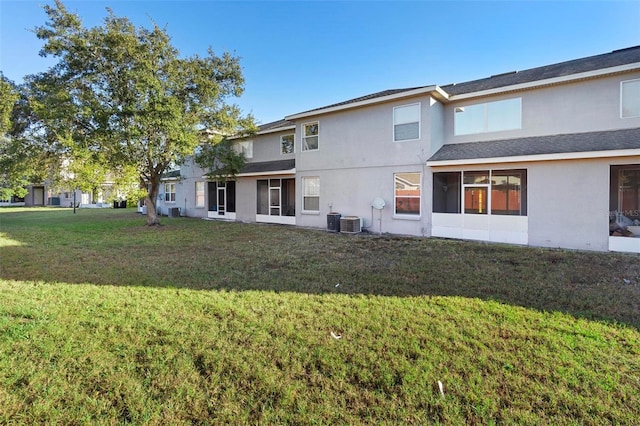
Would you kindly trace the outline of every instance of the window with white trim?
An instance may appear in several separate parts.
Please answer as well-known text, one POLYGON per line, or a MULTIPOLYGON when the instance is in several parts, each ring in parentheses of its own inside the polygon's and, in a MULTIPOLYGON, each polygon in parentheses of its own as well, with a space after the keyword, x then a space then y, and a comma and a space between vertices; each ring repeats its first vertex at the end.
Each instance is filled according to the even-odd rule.
POLYGON ((205 207, 205 182, 199 181, 201 182, 195 182, 195 206, 200 208, 205 207))
POLYGON ((306 123, 302 125, 302 151, 319 150, 319 122, 313 122, 311 123, 306 123))
POLYGON ((420 116, 421 104, 417 102, 416 104, 394 107, 393 112, 394 134, 394 141, 416 140, 420 138, 420 116))
POLYGON ((281 148, 281 154, 283 155, 290 154, 294 153, 294 134, 287 134, 289 135, 285 135, 281 136, 280 142, 281 148))
POLYGON ((640 79, 625 81, 621 82, 621 118, 636 117, 640 117, 640 79))
POLYGON ((400 215, 419 216, 421 212, 421 182, 422 178, 421 173, 394 173, 394 184, 395 188, 394 193, 394 215, 400 215))
POLYGON ((455 135, 463 135, 519 129, 521 129, 521 98, 509 99, 472 105, 454 107, 454 131, 455 135))
POLYGON ((164 192, 165 199, 164 197, 165 202, 175 202, 176 200, 176 184, 174 183, 165 183, 165 194, 164 192))
POLYGON ((310 212, 319 212, 319 195, 320 197, 319 188, 319 177, 302 177, 303 189, 303 210, 310 212))
POLYGON ((245 158, 250 159, 253 157, 253 143, 252 139, 247 141, 236 142, 234 145, 234 150, 235 148, 236 152, 241 153, 245 155, 245 158))

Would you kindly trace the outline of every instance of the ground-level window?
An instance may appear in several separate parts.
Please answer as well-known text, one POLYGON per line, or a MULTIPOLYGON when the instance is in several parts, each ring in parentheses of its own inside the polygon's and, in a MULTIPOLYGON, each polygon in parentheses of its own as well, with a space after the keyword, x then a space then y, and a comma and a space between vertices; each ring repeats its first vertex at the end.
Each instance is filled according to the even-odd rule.
POLYGON ((176 184, 174 183, 165 183, 165 191, 164 195, 165 195, 164 201, 167 202, 175 202, 176 200, 176 184))
POLYGON ((284 179, 276 178, 274 179, 261 179, 257 181, 257 214, 275 216, 295 216, 295 178, 290 178, 284 179))
POLYGON ((631 164, 633 165, 611 166, 610 183, 610 195, 609 232, 611 236, 637 237, 640 238, 640 164, 631 164))
POLYGON ((208 210, 217 212, 219 216, 223 216, 226 212, 233 213, 237 212, 235 203, 236 199, 235 181, 228 181, 224 182, 208 182, 208 195, 209 201, 208 210))
POLYGON ((527 216, 527 199, 526 195, 527 181, 527 173, 525 169, 519 170, 492 170, 457 172, 448 172, 434 173, 433 186, 433 213, 453 213, 478 214, 527 216))
POLYGON ((320 181, 319 177, 302 177, 303 189, 303 211, 315 212, 319 211, 319 204, 320 193, 319 191, 320 181))
POLYGON ((395 191, 394 196, 394 213, 397 215, 403 215, 420 216, 421 195, 421 173, 396 173, 394 176, 395 191))
POLYGON ((292 134, 288 134, 290 135, 285 135, 281 136, 281 154, 283 155, 290 154, 294 153, 294 135, 292 134))
POLYGON ((205 182, 195 182, 195 203, 196 207, 204 207, 205 205, 205 182))

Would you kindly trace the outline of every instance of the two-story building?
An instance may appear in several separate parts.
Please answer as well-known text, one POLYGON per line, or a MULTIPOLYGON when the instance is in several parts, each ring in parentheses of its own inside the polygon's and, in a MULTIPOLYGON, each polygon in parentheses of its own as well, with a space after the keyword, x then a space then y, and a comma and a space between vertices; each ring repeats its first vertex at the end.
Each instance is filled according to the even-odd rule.
POLYGON ((192 165, 183 168, 176 192, 186 215, 252 222, 266 222, 325 228, 328 216, 335 212, 359 218, 363 227, 371 232, 467 239, 550 247, 605 251, 610 250, 640 253, 640 46, 604 54, 458 84, 428 86, 384 91, 289 116, 283 120, 263 125, 251 139, 238 139, 236 145, 249 158, 246 167, 233 182, 208 182, 204 171, 192 165))

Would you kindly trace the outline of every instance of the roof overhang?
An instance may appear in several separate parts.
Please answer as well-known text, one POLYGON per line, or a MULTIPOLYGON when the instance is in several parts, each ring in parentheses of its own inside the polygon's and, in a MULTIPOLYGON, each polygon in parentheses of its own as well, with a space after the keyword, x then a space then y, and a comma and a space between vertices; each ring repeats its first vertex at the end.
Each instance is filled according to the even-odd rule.
POLYGON ((640 70, 640 63, 637 62, 628 64, 579 73, 563 76, 539 80, 523 83, 513 85, 503 86, 496 88, 466 93, 458 95, 451 95, 448 99, 450 102, 499 94, 507 92, 514 92, 533 89, 541 87, 550 86, 585 80, 640 70))
POLYGON ((584 133, 564 134, 526 137, 513 139, 447 144, 443 146, 426 162, 426 166, 435 167, 472 164, 505 163, 584 159, 612 157, 640 156, 640 128, 613 130, 584 133))
POLYGON ((350 109, 357 108, 380 103, 426 94, 430 94, 435 98, 441 101, 446 101, 449 97, 449 95, 437 85, 433 85, 411 90, 404 91, 385 96, 382 96, 355 102, 337 105, 313 110, 291 115, 285 117, 286 120, 293 120, 350 109))
POLYGON ((597 158, 625 157, 630 156, 640 156, 640 151, 637 149, 627 149, 625 150, 610 150, 549 154, 527 155, 503 157, 492 157, 454 160, 432 161, 427 160, 426 165, 430 167, 438 167, 466 165, 487 164, 515 163, 530 162, 554 161, 565 160, 592 159, 597 158))

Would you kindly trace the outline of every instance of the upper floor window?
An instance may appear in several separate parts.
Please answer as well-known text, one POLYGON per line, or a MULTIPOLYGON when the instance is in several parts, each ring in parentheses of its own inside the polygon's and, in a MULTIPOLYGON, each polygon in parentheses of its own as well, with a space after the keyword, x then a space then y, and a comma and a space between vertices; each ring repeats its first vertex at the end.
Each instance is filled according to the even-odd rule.
POLYGON ((252 139, 247 141, 243 141, 235 143, 234 147, 237 152, 245 155, 245 158, 250 159, 253 157, 253 143, 252 139))
POLYGON ((394 135, 394 141, 416 140, 420 138, 420 103, 396 107, 393 109, 394 135))
POLYGON ((621 82, 621 117, 625 118, 628 117, 640 117, 640 79, 633 80, 625 81, 621 82))
POLYGON ((455 135, 462 135, 509 130, 521 129, 521 98, 514 98, 505 100, 472 105, 455 107, 454 112, 454 129, 455 135))
POLYGON ((281 136, 280 144, 281 146, 281 153, 282 155, 295 153, 294 152, 294 135, 292 134, 288 134, 290 135, 285 135, 281 136))
POLYGON ((319 150, 319 122, 314 122, 312 123, 306 123, 302 125, 302 151, 319 150))
POLYGON ((396 173, 394 176, 395 191, 394 196, 394 213, 397 215, 405 215, 420 216, 421 195, 421 173, 396 173))
POLYGON ((165 202, 175 202, 176 200, 176 184, 174 183, 165 183, 165 199, 164 197, 165 202))

